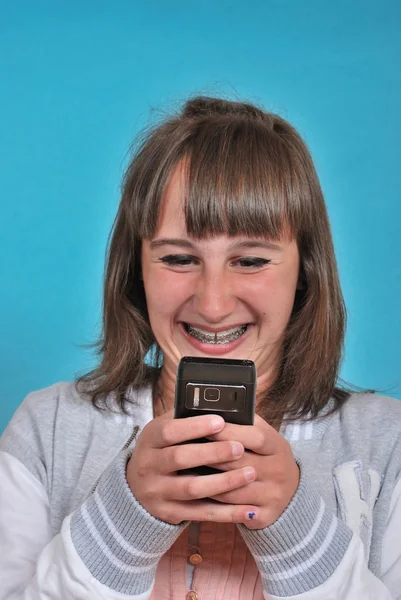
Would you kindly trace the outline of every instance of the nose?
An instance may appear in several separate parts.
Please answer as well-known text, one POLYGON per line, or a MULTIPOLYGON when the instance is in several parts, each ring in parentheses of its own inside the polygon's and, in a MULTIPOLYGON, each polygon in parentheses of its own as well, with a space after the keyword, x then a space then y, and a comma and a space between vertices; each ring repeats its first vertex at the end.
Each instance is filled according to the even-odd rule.
POLYGON ((224 271, 220 270, 207 271, 201 274, 198 278, 194 296, 195 306, 195 310, 204 321, 211 324, 217 324, 223 321, 233 313, 236 303, 236 299, 233 286, 229 276, 224 271))

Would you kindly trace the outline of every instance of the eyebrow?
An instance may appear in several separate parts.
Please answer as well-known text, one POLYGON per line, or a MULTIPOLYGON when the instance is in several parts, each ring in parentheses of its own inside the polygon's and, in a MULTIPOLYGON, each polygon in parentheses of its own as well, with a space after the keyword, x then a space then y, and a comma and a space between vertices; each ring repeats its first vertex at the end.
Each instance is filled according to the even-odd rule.
MULTIPOLYGON (((283 252, 284 248, 279 244, 270 241, 258 239, 249 239, 251 240, 238 241, 234 242, 229 246, 229 250, 240 249, 262 248, 274 251, 283 252)), ((152 250, 165 245, 188 248, 193 250, 196 249, 196 245, 186 238, 161 238, 150 241, 150 248, 152 250)))

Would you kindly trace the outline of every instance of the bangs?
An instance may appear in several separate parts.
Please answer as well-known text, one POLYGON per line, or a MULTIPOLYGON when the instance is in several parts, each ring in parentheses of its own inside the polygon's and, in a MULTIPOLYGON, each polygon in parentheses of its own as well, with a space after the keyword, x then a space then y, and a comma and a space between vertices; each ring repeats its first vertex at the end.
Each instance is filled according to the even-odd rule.
POLYGON ((272 130, 267 130, 266 125, 257 121, 232 120, 225 123, 202 123, 194 134, 189 150, 184 206, 188 234, 197 238, 221 234, 261 237, 277 240, 284 237, 297 237, 302 217, 301 205, 305 193, 302 175, 293 163, 290 153, 280 137, 272 130))
POLYGON ((268 239, 297 238, 310 204, 311 191, 302 154, 293 139, 284 136, 279 122, 272 126, 258 119, 225 118, 221 116, 214 118, 202 119, 191 123, 190 128, 178 139, 174 139, 174 132, 170 130, 165 137, 168 147, 161 144, 153 150, 152 167, 141 181, 146 180, 145 188, 132 196, 141 197, 141 202, 136 204, 135 216, 132 225, 140 239, 151 238, 155 235, 164 191, 170 175, 179 162, 184 163, 185 187, 182 197, 188 235, 199 238, 224 234, 231 236, 263 237, 268 239))

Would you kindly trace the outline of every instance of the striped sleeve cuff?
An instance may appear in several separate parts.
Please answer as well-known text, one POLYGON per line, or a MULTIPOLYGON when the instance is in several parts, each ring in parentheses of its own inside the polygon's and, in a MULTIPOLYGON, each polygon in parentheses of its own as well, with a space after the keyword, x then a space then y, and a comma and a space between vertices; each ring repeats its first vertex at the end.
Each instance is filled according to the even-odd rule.
POLYGON ((162 555, 167 551, 184 529, 186 525, 172 525, 157 519, 147 512, 135 498, 126 480, 126 465, 129 455, 125 453, 119 455, 111 464, 102 475, 95 490, 71 517, 71 537, 78 554, 91 573, 99 582, 120 593, 130 595, 137 595, 150 590, 153 584, 158 563, 162 555))
POLYGON ((308 482, 301 466, 301 476, 299 486, 292 500, 282 515, 271 525, 261 530, 251 530, 242 524, 238 527, 256 562, 262 578, 265 591, 275 596, 284 597, 296 595, 307 592, 324 583, 336 570, 347 550, 352 537, 352 531, 328 509, 321 497, 308 482))

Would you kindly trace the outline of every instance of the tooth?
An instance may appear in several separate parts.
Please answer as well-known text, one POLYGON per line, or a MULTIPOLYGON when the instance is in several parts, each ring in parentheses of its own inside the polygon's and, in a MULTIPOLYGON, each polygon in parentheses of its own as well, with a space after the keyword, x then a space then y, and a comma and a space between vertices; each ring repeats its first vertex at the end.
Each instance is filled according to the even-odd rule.
POLYGON ((246 325, 241 326, 227 330, 217 333, 218 332, 213 333, 207 332, 195 327, 188 325, 188 332, 194 337, 205 343, 216 344, 222 344, 230 342, 235 340, 239 337, 244 333, 246 329, 246 325))

